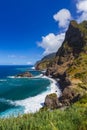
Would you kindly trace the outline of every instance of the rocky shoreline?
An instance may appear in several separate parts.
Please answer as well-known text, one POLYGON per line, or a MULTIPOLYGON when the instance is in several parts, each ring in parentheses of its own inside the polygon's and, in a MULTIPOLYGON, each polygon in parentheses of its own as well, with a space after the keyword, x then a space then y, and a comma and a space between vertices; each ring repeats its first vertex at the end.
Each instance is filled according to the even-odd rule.
POLYGON ((60 86, 59 81, 57 81, 58 79, 53 78, 49 78, 49 77, 48 75, 48 79, 56 83, 56 89, 55 86, 52 86, 51 90, 53 87, 54 91, 53 89, 50 94, 45 97, 44 108, 47 107, 45 108, 52 109, 64 109, 71 105, 72 104, 77 101, 81 98, 81 95, 80 94, 76 94, 71 88, 71 86, 66 87, 62 92, 62 90, 60 86))

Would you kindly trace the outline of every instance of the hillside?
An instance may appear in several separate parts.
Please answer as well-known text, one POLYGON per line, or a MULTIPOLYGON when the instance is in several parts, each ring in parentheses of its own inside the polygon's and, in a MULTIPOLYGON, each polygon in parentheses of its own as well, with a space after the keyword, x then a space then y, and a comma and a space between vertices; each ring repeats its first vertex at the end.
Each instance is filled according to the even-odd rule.
MULTIPOLYGON (((0 119, 0 130, 87 130, 87 109, 82 107, 82 106, 79 105, 79 106, 74 105, 74 106, 64 111, 59 110, 55 110, 50 112, 51 111, 41 111, 34 114, 28 114, 15 118, 12 117, 8 119, 0 119)), ((83 104, 81 103, 80 103, 81 105, 83 104)))
POLYGON ((54 57, 55 59, 56 53, 52 53, 48 55, 43 57, 41 60, 36 62, 35 66, 36 70, 46 70, 50 62, 53 62, 54 57))

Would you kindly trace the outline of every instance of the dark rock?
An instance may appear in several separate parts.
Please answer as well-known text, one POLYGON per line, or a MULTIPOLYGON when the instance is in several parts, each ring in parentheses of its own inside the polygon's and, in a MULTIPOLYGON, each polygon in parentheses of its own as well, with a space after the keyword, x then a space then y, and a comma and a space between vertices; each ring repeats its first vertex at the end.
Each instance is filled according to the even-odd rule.
POLYGON ((68 88, 65 88, 62 94, 62 95, 59 99, 59 100, 62 104, 62 106, 69 106, 73 101, 76 96, 76 94, 70 87, 66 87, 68 88))
POLYGON ((47 95, 45 99, 45 105, 46 107, 51 109, 55 109, 61 106, 61 104, 58 100, 58 98, 56 94, 54 93, 47 95))
POLYGON ((80 100, 82 98, 81 94, 77 94, 72 100, 72 103, 76 103, 75 102, 80 100))
POLYGON ((66 87, 68 88, 65 88, 61 96, 61 97, 58 98, 56 94, 55 93, 47 95, 45 99, 45 103, 43 104, 45 104, 44 108, 45 106, 47 110, 47 108, 52 109, 50 110, 61 108, 59 109, 64 108, 66 107, 64 106, 69 106, 73 103, 77 101, 81 98, 81 95, 80 94, 76 94, 74 90, 73 91, 70 87, 66 87))
POLYGON ((72 20, 74 21, 71 21, 68 29, 66 33, 65 41, 67 41, 69 46, 71 46, 73 49, 73 54, 78 53, 80 52, 83 46, 83 34, 80 29, 79 26, 79 25, 76 21, 72 20))
POLYGON ((33 75, 29 72, 24 72, 24 73, 16 75, 15 77, 33 77, 33 75))
POLYGON ((60 79, 59 82, 59 84, 62 92, 66 87, 67 87, 71 85, 71 83, 69 79, 67 78, 69 77, 63 77, 62 78, 63 74, 60 79))

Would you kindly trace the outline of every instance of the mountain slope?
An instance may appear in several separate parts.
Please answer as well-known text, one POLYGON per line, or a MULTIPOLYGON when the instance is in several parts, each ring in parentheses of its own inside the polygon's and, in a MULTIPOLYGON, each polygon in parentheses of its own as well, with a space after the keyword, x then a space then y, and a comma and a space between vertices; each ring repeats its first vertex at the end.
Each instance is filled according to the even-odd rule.
POLYGON ((52 62, 56 55, 56 53, 52 53, 48 55, 43 57, 42 59, 35 64, 35 68, 38 70, 46 70, 50 62, 52 62))

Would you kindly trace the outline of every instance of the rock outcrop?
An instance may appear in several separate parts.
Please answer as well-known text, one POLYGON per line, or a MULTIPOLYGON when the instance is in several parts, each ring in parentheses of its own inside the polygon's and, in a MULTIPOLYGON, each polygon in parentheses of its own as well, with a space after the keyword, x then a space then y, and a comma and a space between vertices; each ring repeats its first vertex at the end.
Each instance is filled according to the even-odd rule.
POLYGON ((61 105, 61 104, 58 100, 58 98, 56 94, 54 93, 47 95, 45 99, 45 106, 50 109, 53 110, 51 109, 56 109, 62 106, 61 105))
POLYGON ((60 109, 65 107, 66 105, 66 107, 69 106, 80 99, 81 97, 81 95, 80 94, 76 94, 76 93, 72 88, 68 87, 66 88, 65 88, 61 96, 61 97, 58 98, 56 94, 54 93, 50 94, 46 96, 44 106, 45 104, 44 109, 46 106, 46 108, 51 110, 60 108, 60 109))
POLYGON ((59 99, 60 103, 61 101, 62 107, 67 106, 69 106, 73 103, 77 101, 81 98, 81 95, 76 93, 72 88, 68 87, 66 87, 63 92, 61 97, 59 99))
POLYGON ((29 72, 25 72, 20 74, 19 74, 14 77, 33 77, 33 75, 29 72))

